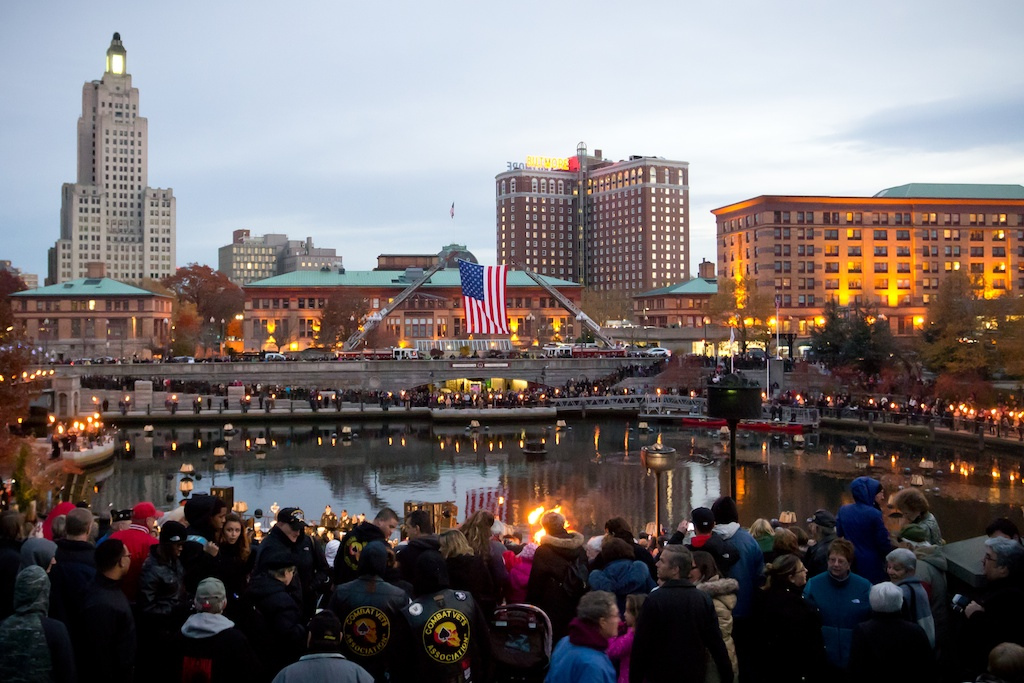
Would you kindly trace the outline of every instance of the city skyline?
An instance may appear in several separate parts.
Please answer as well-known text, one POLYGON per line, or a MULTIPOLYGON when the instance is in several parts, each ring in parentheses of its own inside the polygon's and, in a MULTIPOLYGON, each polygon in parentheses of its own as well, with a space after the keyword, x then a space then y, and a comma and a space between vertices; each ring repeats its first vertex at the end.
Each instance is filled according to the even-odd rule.
POLYGON ((173 10, 125 7, 112 17, 72 3, 4 4, 0 11, 0 53, 15 67, 0 112, 0 225, 12 239, 3 255, 24 271, 46 274, 46 250, 60 234, 60 186, 75 175, 75 132, 82 82, 99 78, 112 34, 120 32, 150 124, 150 176, 162 187, 173 187, 178 203, 177 266, 196 261, 216 267, 217 250, 236 229, 312 238, 320 246, 337 249, 349 269, 372 269, 380 252, 429 253, 450 242, 466 244, 484 263, 494 263, 494 176, 529 155, 570 157, 580 140, 614 160, 650 153, 690 163, 691 271, 702 258, 716 261, 714 208, 762 194, 869 196, 883 188, 912 182, 1019 183, 1024 179, 1024 130, 1018 120, 1024 97, 1011 69, 1024 55, 1014 31, 1024 7, 1009 1, 972 5, 951 2, 865 3, 842 8, 792 2, 764 6, 749 1, 699 9, 659 2, 628 10, 609 3, 551 5, 527 2, 512 8, 453 3, 436 8, 403 2, 388 7, 304 7, 297 15, 268 2, 210 6, 187 2, 173 10))

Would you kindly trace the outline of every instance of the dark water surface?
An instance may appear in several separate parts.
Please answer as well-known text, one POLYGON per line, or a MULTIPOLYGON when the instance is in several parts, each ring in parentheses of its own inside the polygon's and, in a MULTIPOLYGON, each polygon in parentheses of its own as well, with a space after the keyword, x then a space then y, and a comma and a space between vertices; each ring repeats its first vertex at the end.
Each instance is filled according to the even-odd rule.
MULTIPOLYGON (((88 491, 97 510, 128 507, 140 500, 150 500, 167 509, 179 502, 180 465, 191 462, 198 474, 195 493, 223 486, 234 486, 234 499, 247 502, 250 516, 258 507, 267 512, 273 504, 303 507, 308 519, 318 519, 325 505, 371 516, 385 504, 401 512, 405 501, 455 502, 461 522, 468 507, 487 506, 511 524, 526 525, 528 512, 538 506, 560 505, 574 527, 588 534, 600 533, 607 518, 623 515, 638 531, 655 519, 655 478, 640 465, 640 448, 657 440, 678 450, 676 465, 662 476, 662 522, 671 528, 695 506, 708 505, 729 488, 728 445, 714 432, 657 425, 648 433, 635 431, 636 420, 592 418, 568 420, 568 430, 558 431, 553 425, 495 426, 472 434, 463 425, 441 426, 427 422, 342 423, 328 427, 271 424, 246 428, 228 440, 220 430, 185 426, 144 437, 139 429, 120 434, 129 445, 126 455, 105 466, 69 480, 76 500, 88 491), (522 454, 523 442, 544 437, 548 455, 539 461, 528 461, 522 454), (331 436, 347 425, 357 434, 350 442, 331 436), (214 457, 216 447, 224 447, 228 457, 214 457)), ((868 452, 856 454, 854 436, 837 434, 812 435, 802 451, 782 438, 741 433, 738 439, 737 495, 744 525, 758 517, 773 518, 785 510, 795 511, 800 524, 820 506, 834 511, 850 500, 847 488, 852 478, 866 474, 879 478, 890 492, 911 484, 911 475, 922 475, 925 490, 948 541, 979 535, 992 518, 1005 514, 1020 525, 1024 488, 1020 481, 1020 458, 1002 453, 919 447, 893 442, 860 440, 868 452)))

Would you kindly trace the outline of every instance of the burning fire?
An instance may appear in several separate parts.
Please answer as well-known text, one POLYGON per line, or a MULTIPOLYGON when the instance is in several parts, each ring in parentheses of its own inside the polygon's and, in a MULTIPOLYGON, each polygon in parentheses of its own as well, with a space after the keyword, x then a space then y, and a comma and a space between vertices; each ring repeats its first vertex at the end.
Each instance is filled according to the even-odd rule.
MULTIPOLYGON (((543 506, 539 506, 530 512, 527 517, 530 527, 538 524, 543 515, 547 512, 555 512, 561 514, 563 508, 559 505, 549 510, 543 506)), ((533 534, 533 542, 539 545, 542 537, 547 533, 541 528, 533 534)))

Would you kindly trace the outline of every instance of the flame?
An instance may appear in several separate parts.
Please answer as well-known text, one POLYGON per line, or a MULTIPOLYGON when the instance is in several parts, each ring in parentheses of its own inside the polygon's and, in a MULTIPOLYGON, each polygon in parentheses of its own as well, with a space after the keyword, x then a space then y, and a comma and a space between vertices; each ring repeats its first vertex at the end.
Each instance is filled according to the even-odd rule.
POLYGON ((545 509, 543 506, 539 506, 528 514, 527 520, 531 526, 536 524, 545 511, 545 509))

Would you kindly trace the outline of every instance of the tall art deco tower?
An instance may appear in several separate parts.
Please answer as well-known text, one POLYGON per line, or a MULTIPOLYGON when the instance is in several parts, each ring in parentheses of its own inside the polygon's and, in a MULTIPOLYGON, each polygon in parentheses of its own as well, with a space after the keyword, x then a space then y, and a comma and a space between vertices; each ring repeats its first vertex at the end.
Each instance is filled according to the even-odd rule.
POLYGON ((60 220, 60 238, 49 251, 47 285, 85 277, 91 263, 104 263, 107 277, 123 281, 137 281, 147 278, 159 279, 174 274, 176 247, 176 207, 172 189, 148 188, 148 121, 139 114, 139 95, 127 70, 127 55, 119 34, 115 32, 106 56, 106 68, 101 80, 87 83, 83 86, 82 113, 78 124, 77 181, 63 184, 60 220))

